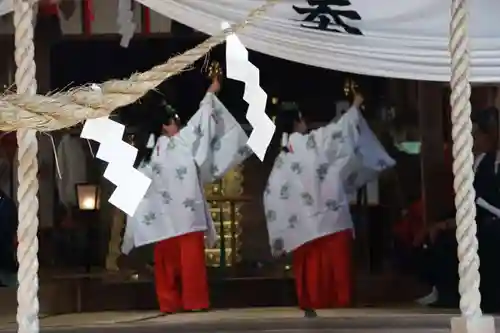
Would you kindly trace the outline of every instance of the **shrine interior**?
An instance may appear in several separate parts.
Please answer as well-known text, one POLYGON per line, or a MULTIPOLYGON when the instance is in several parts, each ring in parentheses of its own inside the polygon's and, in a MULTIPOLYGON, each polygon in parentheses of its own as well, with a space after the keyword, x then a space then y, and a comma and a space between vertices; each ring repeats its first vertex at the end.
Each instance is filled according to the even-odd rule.
MULTIPOLYGON (((272 117, 278 101, 292 101, 298 104, 311 127, 329 122, 337 116, 339 102, 350 100, 354 91, 362 91, 366 98, 364 114, 389 153, 397 160, 397 167, 383 175, 378 182, 360 191, 351 201, 356 225, 356 293, 358 306, 408 303, 420 292, 418 283, 391 269, 393 227, 410 201, 422 195, 425 207, 424 223, 433 223, 441 213, 453 207, 453 198, 444 194, 452 187, 451 170, 446 168, 443 147, 450 144, 449 97, 448 87, 440 83, 409 81, 360 76, 311 67, 251 52, 251 61, 260 69, 262 86, 269 95, 267 113, 272 117), (402 152, 396 148, 398 141, 420 142, 420 150, 415 154, 402 152)), ((42 293, 56 282, 70 294, 76 280, 85 279, 85 294, 77 307, 83 311, 129 308, 155 308, 152 273, 152 254, 150 248, 141 248, 128 258, 112 252, 111 246, 120 246, 122 231, 113 230, 115 217, 109 204, 103 199, 94 220, 88 224, 88 215, 82 214, 80 220, 68 226, 62 218, 57 202, 56 165, 49 139, 40 144, 41 153, 49 157, 46 171, 40 174, 51 191, 42 195, 53 198, 41 201, 40 253, 42 293), (132 303, 127 296, 132 293, 136 295, 132 303)), ((293 279, 289 258, 276 261, 270 254, 261 199, 271 162, 268 157, 263 164, 253 156, 240 167, 234 169, 219 182, 206 186, 205 190, 219 234, 217 249, 206 250, 214 307, 279 305, 294 305, 293 279)), ((121 48, 115 40, 106 38, 94 39, 69 38, 57 43, 39 66, 44 76, 40 85, 47 91, 54 91, 92 82, 125 77, 153 66, 201 42, 205 36, 195 34, 182 37, 134 38, 127 49, 121 48)), ((224 46, 216 48, 189 70, 169 80, 135 104, 118 111, 116 119, 126 122, 131 117, 139 117, 159 95, 164 96, 185 121, 194 113, 209 83, 203 66, 212 61, 224 62, 224 46)), ((224 80, 220 97, 238 121, 251 130, 245 118, 246 104, 242 99, 243 87, 239 82, 224 80)), ((95 146, 88 150, 86 163, 90 172, 89 183, 98 185, 101 198, 108 196, 114 188, 101 177, 104 165, 92 156, 95 146)), ((474 108, 480 108, 492 101, 493 87, 474 87, 472 102, 474 108)), ((3 139, 0 145, 7 152, 15 142, 3 139)), ((8 83, 9 69, 4 69, 3 80, 8 83)), ((74 296, 65 296, 67 304, 74 304, 74 296)), ((62 133, 54 132, 53 137, 57 143, 62 133)), ((3 178, 12 176, 12 169, 2 174, 3 178)), ((42 303, 47 307, 64 307, 42 303)), ((126 135, 135 134, 132 127, 126 135)))

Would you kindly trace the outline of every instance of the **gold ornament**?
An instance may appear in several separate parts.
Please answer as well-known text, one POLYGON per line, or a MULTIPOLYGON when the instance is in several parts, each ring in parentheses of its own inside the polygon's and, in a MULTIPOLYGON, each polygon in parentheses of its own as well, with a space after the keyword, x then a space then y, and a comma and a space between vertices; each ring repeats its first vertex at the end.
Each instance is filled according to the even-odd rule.
POLYGON ((213 61, 210 65, 207 71, 207 76, 212 80, 217 78, 219 79, 223 76, 223 72, 220 63, 217 61, 213 61))
POLYGON ((344 83, 344 93, 346 97, 357 94, 356 93, 358 88, 358 84, 351 78, 347 78, 344 83))

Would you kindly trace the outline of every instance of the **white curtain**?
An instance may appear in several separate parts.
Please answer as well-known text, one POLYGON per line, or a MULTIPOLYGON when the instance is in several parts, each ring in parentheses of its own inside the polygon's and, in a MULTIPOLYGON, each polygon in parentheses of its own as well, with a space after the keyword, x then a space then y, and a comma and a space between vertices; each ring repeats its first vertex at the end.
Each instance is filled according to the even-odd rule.
MULTIPOLYGON (((282 0, 252 25, 237 33, 248 48, 277 57, 301 63, 335 70, 376 76, 448 82, 450 77, 450 59, 448 44, 451 0, 282 0), (359 29, 362 35, 349 34, 335 18, 342 19, 345 25, 359 29), (321 20, 331 23, 323 30, 312 28, 319 25, 321 20), (293 7, 316 10, 309 14, 296 11, 293 7), (323 8, 331 11, 318 11, 318 3, 323 4, 323 8), (309 16, 315 16, 312 22, 303 21, 309 16), (355 13, 359 14, 359 19, 354 18, 355 13), (341 15, 348 14, 350 18, 341 15)), ((221 21, 241 22, 251 10, 263 4, 265 0, 135 0, 163 15, 208 34, 219 33, 221 21)), ((469 0, 472 73, 472 82, 500 82, 500 26, 497 21, 500 14, 500 0, 469 0)), ((12 0, 0 0, 0 16, 12 11, 12 0)))
POLYGON ((0 0, 0 16, 6 15, 6 14, 10 13, 13 9, 13 0, 0 0))
MULTIPOLYGON (((448 82, 450 78, 450 59, 448 44, 451 0, 313 0, 282 0, 263 17, 256 20, 254 24, 237 33, 248 48, 277 57, 301 63, 335 70, 376 76, 448 82), (334 23, 331 13, 321 12, 312 23, 302 21, 309 15, 298 13, 292 6, 309 9, 317 8, 314 3, 331 3, 328 7, 336 15, 341 11, 351 10, 357 12, 361 19, 343 18, 344 23, 361 31, 362 35, 345 34, 345 29, 334 23), (321 18, 332 22, 327 28, 331 30, 338 29, 341 33, 310 28, 319 25, 321 18)), ((221 21, 239 22, 252 10, 263 4, 265 0, 136 0, 155 11, 188 26, 209 34, 219 33, 221 21)), ((500 82, 500 26, 497 21, 500 14, 500 0, 470 0, 470 25, 472 69, 472 81, 477 82, 500 82)))

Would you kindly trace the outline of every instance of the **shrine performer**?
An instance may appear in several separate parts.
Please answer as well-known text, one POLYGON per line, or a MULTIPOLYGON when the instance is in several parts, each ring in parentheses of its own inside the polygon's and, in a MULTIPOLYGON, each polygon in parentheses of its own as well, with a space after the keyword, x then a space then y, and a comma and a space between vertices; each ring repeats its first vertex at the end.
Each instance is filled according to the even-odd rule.
POLYGON ((280 256, 291 251, 293 259, 293 268, 299 305, 307 317, 316 317, 315 309, 350 306, 351 300, 351 249, 353 241, 353 222, 350 214, 348 195, 368 182, 374 180, 381 171, 396 163, 386 152, 366 123, 359 110, 364 98, 357 94, 351 107, 339 120, 309 132, 299 109, 294 105, 284 105, 276 119, 276 135, 281 138, 281 149, 270 174, 264 196, 264 204, 271 249, 274 256, 280 256))
POLYGON ((219 79, 215 78, 202 101, 198 110, 185 127, 181 127, 180 118, 170 106, 164 106, 162 110, 152 111, 147 129, 137 135, 135 145, 139 151, 138 155, 139 169, 152 179, 152 184, 133 217, 127 220, 122 252, 128 253, 132 247, 155 243, 154 260, 156 291, 161 313, 169 314, 183 311, 202 311, 209 308, 209 300, 204 247, 215 245, 216 235, 213 222, 203 192, 203 185, 220 178, 234 166, 244 161, 251 154, 246 145, 248 137, 238 123, 215 95, 220 89, 219 79))

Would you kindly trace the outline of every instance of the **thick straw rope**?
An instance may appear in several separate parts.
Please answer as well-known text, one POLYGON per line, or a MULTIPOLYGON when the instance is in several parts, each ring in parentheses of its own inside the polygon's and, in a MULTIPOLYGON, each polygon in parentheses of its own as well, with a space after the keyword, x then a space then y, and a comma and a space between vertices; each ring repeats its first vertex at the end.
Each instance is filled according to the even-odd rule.
POLYGON ((456 236, 458 243, 459 273, 460 280, 459 291, 461 296, 460 307, 463 316, 468 319, 475 319, 482 315, 480 307, 481 296, 479 291, 480 277, 479 271, 478 242, 476 236, 477 226, 475 220, 476 215, 473 165, 473 155, 472 151, 473 141, 472 132, 470 95, 471 91, 469 80, 469 67, 470 63, 469 54, 467 0, 452 0, 452 18, 450 26, 450 37, 451 65, 452 69, 451 80, 452 132, 454 160, 453 164, 456 213, 456 221, 457 225, 456 236))
MULTIPOLYGON (((158 65, 146 72, 134 74, 127 80, 113 80, 105 82, 100 86, 103 92, 96 92, 84 86, 67 92, 55 94, 51 96, 31 95, 4 95, 0 101, 0 130, 9 131, 25 128, 35 129, 39 131, 50 131, 72 126, 87 119, 100 117, 108 115, 116 109, 134 102, 143 96, 150 90, 155 88, 165 80, 181 72, 216 46, 224 41, 229 31, 211 37, 196 47, 168 60, 165 64, 158 65)), ((245 21, 232 27, 231 32, 235 32, 251 23, 253 19, 264 13, 280 0, 267 0, 265 4, 249 13, 245 21)))
MULTIPOLYGON (((19 262, 18 279, 19 284, 17 296, 18 300, 18 310, 17 314, 18 332, 23 333, 39 333, 38 313, 39 309, 38 296, 38 260, 37 256, 38 246, 37 232, 38 228, 38 202, 37 195, 39 187, 37 178, 38 168, 37 156, 38 146, 36 133, 33 129, 23 128, 17 131, 18 153, 19 166, 18 173, 19 186, 17 195, 19 204, 18 210, 19 222, 17 235, 18 241, 17 257, 19 262)), ((17 66, 15 77, 18 93, 27 96, 35 96, 37 85, 35 75, 36 68, 34 59, 33 24, 33 2, 28 0, 14 0, 15 49, 15 61, 17 66)))

